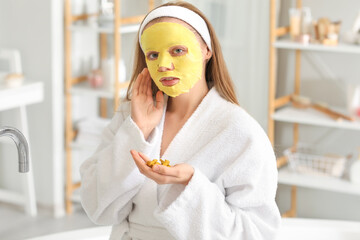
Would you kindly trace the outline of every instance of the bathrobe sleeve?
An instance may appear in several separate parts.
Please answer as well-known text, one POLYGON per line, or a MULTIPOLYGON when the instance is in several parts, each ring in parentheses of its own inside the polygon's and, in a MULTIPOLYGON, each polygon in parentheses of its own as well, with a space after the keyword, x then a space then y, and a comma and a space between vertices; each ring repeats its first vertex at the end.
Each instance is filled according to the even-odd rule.
POLYGON ((203 158, 203 164, 192 164, 195 170, 194 175, 186 187, 181 185, 171 185, 159 195, 159 205, 154 213, 157 218, 172 234, 176 239, 183 240, 189 239, 206 240, 212 239, 263 240, 273 240, 280 225, 280 215, 275 202, 275 196, 277 185, 277 172, 275 156, 270 143, 265 133, 255 123, 250 126, 235 124, 229 129, 225 130, 211 141, 218 144, 209 143, 202 148, 203 156, 193 156, 203 158), (244 127, 249 130, 243 131, 244 127), (223 162, 222 166, 219 161, 223 162))
POLYGON ((139 171, 131 157, 130 150, 135 149, 149 155, 159 130, 155 129, 146 141, 141 131, 133 121, 130 116, 129 103, 123 103, 119 110, 114 116, 110 124, 104 130, 102 134, 102 142, 94 154, 82 164, 80 168, 81 180, 81 188, 80 192, 82 205, 90 219, 95 223, 105 225, 112 225, 122 222, 128 215, 132 208, 132 199, 139 190, 145 178, 139 171))

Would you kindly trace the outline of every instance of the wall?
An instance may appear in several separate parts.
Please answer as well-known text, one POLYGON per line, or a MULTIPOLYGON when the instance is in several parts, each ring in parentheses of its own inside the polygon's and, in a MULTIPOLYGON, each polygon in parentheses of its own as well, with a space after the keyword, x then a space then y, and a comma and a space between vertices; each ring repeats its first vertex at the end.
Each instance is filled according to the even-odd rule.
MULTIPOLYGON (((358 67, 360 60, 359 54, 344 54, 309 52, 302 53, 301 86, 301 94, 309 97, 316 101, 326 102, 332 106, 346 108, 346 96, 347 84, 354 83, 360 84, 360 70, 358 67)), ((298 217, 332 218, 337 219, 360 220, 360 208, 358 208, 360 197, 357 196, 324 191, 318 191, 311 189, 303 188, 299 188, 298 193, 298 217)), ((330 128, 307 126, 300 126, 300 141, 308 143, 326 153, 336 153, 345 155, 350 154, 357 154, 356 150, 360 145, 360 134, 358 131, 346 130, 339 130, 330 128)), ((353 0, 339 1, 335 0, 320 0, 316 1, 304 0, 303 5, 311 8, 314 20, 323 17, 329 17, 332 21, 342 20, 341 31, 342 33, 350 29, 360 9, 360 5, 359 1, 353 0)), ((280 60, 278 63, 278 88, 277 90, 279 94, 287 94, 293 91, 294 67, 294 53, 290 51, 279 50, 280 60)), ((276 123, 276 143, 275 147, 278 155, 282 155, 282 150, 292 144, 292 128, 290 124, 286 124, 276 123)), ((290 187, 281 185, 279 187, 277 199, 280 208, 283 212, 288 209, 289 203, 290 187)), ((290 6, 295 6, 294 1, 281 1, 282 5, 281 12, 279 20, 281 25, 288 25, 288 10, 290 6)))
MULTIPOLYGON (((0 0, 0 47, 9 48, 17 48, 21 52, 23 71, 27 79, 44 82, 44 102, 28 107, 28 114, 31 150, 32 150, 33 168, 35 179, 36 194, 39 205, 49 207, 54 210, 54 216, 61 216, 63 212, 63 43, 63 17, 62 12, 63 0, 56 0, 50 1, 46 0, 30 1, 14 0, 10 1, 0 0)), ((0 184, 2 188, 12 189, 16 191, 21 191, 17 169, 17 153, 14 145, 1 144, 0 163, 0 184)), ((18 114, 14 109, 0 113, 0 125, 18 126, 18 114)))
POLYGON ((221 45, 227 67, 234 83, 237 96, 242 107, 245 108, 266 130, 267 120, 267 94, 268 96, 267 83, 268 33, 268 1, 252 0, 239 1, 235 0, 220 1, 216 0, 191 0, 190 2, 200 9, 208 18, 215 29, 221 45))

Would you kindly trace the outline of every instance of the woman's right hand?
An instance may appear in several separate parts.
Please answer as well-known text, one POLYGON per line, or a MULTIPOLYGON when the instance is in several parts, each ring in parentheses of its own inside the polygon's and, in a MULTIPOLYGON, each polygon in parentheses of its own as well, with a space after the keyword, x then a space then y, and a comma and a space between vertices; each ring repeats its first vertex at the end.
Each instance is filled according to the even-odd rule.
POLYGON ((156 106, 152 96, 151 82, 152 82, 148 69, 144 68, 142 72, 138 76, 134 83, 132 91, 131 108, 131 116, 133 120, 138 126, 144 135, 145 139, 147 139, 153 129, 157 126, 161 119, 163 113, 164 101, 163 93, 160 91, 157 92, 156 97, 156 106))

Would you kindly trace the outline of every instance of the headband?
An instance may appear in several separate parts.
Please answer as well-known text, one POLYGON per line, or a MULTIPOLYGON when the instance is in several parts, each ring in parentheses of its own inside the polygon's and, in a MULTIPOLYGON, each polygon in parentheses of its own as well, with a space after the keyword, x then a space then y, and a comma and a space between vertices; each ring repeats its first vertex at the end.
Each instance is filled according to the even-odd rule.
POLYGON ((141 36, 144 29, 147 24, 151 21, 157 18, 162 17, 171 17, 179 19, 187 23, 193 27, 200 35, 205 42, 209 49, 212 51, 210 34, 206 23, 203 18, 196 13, 184 7, 176 6, 164 6, 155 9, 146 16, 142 23, 140 27, 139 36, 139 42, 141 46, 141 36))

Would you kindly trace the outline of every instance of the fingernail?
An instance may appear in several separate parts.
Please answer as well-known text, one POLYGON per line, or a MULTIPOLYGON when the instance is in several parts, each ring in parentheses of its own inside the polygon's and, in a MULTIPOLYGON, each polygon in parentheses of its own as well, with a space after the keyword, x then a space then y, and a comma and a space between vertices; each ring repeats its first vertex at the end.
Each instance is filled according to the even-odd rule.
POLYGON ((157 165, 156 164, 153 168, 154 171, 159 171, 159 166, 157 165))

